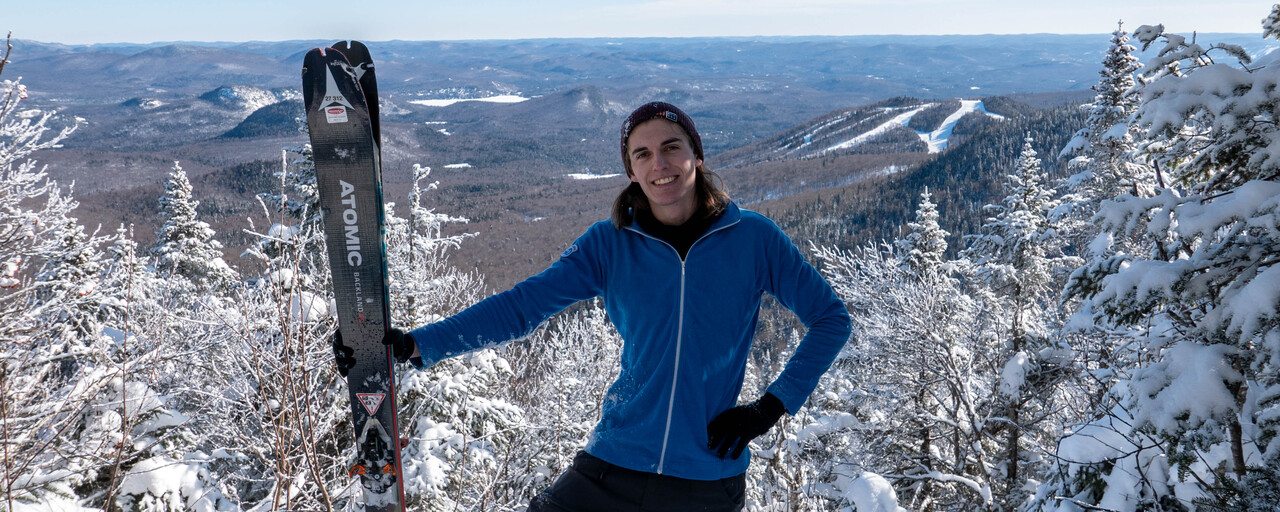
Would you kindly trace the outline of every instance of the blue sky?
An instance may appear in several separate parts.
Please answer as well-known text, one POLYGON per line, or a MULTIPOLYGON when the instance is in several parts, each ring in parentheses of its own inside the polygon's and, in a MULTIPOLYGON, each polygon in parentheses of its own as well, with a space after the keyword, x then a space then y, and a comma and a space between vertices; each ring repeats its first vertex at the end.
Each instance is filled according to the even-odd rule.
POLYGON ((74 44, 120 42, 193 41, 274 41, 300 39, 433 40, 581 37, 930 34, 1108 33, 1121 18, 1129 29, 1145 24, 1163 23, 1172 32, 1235 32, 1260 34, 1260 20, 1268 15, 1273 1, 1205 0, 746 0, 447 0, 334 1, 160 0, 10 0, 0 10, 0 31, 12 31, 14 38, 74 44))

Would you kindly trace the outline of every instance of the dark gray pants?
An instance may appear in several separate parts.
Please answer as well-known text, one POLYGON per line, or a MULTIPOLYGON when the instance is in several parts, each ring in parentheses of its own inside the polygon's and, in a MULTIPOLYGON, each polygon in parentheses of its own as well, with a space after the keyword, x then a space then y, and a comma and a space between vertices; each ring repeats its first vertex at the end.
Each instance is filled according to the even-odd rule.
POLYGON ((742 510, 745 503, 745 474, 720 480, 708 481, 691 480, 625 469, 599 459, 581 451, 575 458, 573 463, 550 487, 532 500, 527 512, 639 512, 682 511, 735 512, 742 510))

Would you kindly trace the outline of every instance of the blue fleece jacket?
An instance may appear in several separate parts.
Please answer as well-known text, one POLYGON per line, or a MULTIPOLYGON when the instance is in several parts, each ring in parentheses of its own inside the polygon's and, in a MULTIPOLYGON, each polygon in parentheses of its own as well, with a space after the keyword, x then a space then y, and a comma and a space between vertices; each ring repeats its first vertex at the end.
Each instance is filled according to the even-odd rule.
POLYGON ((546 270, 447 319, 411 331, 426 366, 442 359, 524 337, 550 316, 580 300, 603 297, 606 310, 624 342, 619 376, 607 393, 600 420, 585 451, 617 466, 689 479, 714 480, 744 473, 750 458, 721 459, 708 448, 707 423, 736 404, 744 380, 746 361, 756 326, 762 293, 768 292, 796 314, 808 330, 781 374, 768 388, 793 415, 802 406, 849 337, 851 324, 843 303, 816 270, 806 262, 791 240, 768 218, 732 205, 692 246, 683 262, 675 248, 634 225, 619 229, 606 220, 593 225, 546 270))

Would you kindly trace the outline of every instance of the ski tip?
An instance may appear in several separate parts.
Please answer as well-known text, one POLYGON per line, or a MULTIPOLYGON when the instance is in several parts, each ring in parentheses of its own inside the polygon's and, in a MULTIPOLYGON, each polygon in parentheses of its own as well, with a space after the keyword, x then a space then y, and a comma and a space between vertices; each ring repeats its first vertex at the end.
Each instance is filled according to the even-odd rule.
MULTIPOLYGON (((321 57, 329 58, 328 52, 333 51, 337 51, 331 47, 316 47, 306 52, 309 54, 317 54, 321 57)), ((338 52, 340 54, 342 52, 338 52)))
POLYGON ((329 61, 338 60, 349 64, 349 60, 346 56, 346 54, 332 47, 315 47, 307 52, 304 61, 313 55, 324 61, 329 61))

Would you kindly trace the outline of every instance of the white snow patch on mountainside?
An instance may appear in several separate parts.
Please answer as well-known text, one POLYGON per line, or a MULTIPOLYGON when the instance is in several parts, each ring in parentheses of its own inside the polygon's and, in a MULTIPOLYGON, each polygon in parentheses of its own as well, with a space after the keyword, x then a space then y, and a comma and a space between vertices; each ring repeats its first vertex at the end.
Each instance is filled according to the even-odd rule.
POLYGON ((446 169, 465 169, 472 168, 472 165, 468 163, 457 163, 453 164, 449 164, 442 166, 446 169))
MULTIPOLYGON (((1003 116, 991 113, 986 110, 981 100, 960 100, 961 107, 946 118, 939 127, 931 132, 916 131, 917 135, 927 144, 929 153, 937 153, 947 149, 948 141, 957 122, 966 115, 972 112, 980 112, 998 120, 1004 120, 1003 116)), ((900 114, 876 127, 853 138, 827 148, 823 153, 851 148, 869 141, 881 135, 898 126, 907 126, 913 117, 922 111, 937 104, 927 103, 908 110, 900 114)), ((811 136, 834 124, 844 121, 846 117, 839 117, 816 128, 808 135, 811 136)))
POLYGON ((947 117, 939 127, 931 132, 916 132, 927 145, 930 153, 938 153, 947 148, 949 139, 956 124, 964 115, 973 112, 980 112, 998 120, 1004 120, 1003 116, 986 111, 982 100, 960 100, 961 106, 958 110, 947 117))
POLYGON ((589 180, 618 177, 622 175, 621 173, 609 174, 572 173, 571 173, 566 175, 569 178, 577 180, 589 180))
POLYGON ((416 100, 410 100, 409 103, 418 105, 434 107, 445 107, 456 103, 468 101, 476 101, 498 103, 518 103, 530 99, 515 95, 499 95, 485 98, 458 98, 438 99, 416 100))
POLYGON ((252 112, 264 107, 275 103, 283 99, 274 92, 254 86, 235 85, 221 87, 201 96, 201 98, 225 107, 236 108, 248 112, 252 112))
POLYGON ((898 115, 886 122, 869 131, 863 133, 851 139, 827 148, 823 153, 851 148, 866 142, 874 138, 887 132, 893 128, 899 126, 906 126, 912 117, 932 105, 926 104, 917 107, 898 115))

